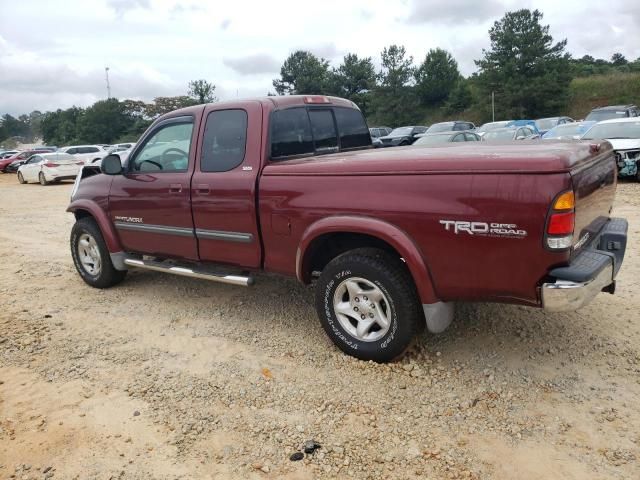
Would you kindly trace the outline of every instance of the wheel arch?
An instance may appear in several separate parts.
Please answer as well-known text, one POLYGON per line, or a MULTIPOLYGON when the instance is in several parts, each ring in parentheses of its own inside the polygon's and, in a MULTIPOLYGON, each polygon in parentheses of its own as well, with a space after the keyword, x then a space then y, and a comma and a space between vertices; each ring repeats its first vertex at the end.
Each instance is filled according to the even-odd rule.
POLYGON ((345 216, 325 217, 314 223, 305 230, 301 239, 296 256, 296 274, 299 281, 306 284, 310 283, 313 270, 322 268, 335 257, 345 252, 356 248, 369 247, 378 248, 394 254, 403 259, 408 269, 422 303, 433 303, 438 301, 433 285, 429 269, 420 251, 408 234, 393 224, 377 219, 367 217, 345 216))
POLYGON ((82 199, 71 202, 66 211, 73 213, 77 221, 78 220, 89 217, 93 218, 99 227, 104 239, 109 252, 114 253, 122 252, 122 247, 118 236, 116 230, 104 211, 96 202, 90 200, 82 199))

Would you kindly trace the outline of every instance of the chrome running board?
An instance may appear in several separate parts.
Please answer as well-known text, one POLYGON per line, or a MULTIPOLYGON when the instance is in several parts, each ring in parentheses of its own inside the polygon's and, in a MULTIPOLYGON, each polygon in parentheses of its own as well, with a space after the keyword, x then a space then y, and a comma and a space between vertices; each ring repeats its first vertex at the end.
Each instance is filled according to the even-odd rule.
POLYGON ((125 258, 123 263, 127 266, 168 273, 176 275, 213 281, 229 284, 243 286, 250 286, 254 284, 254 278, 250 276, 211 273, 204 271, 196 271, 190 268, 180 266, 163 264, 163 263, 150 260, 144 260, 129 258, 125 258))

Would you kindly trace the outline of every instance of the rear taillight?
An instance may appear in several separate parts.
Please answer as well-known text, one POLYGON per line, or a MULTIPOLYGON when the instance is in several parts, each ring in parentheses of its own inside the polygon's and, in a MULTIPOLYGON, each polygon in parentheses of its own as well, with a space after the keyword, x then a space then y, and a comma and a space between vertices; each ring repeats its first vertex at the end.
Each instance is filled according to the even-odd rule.
POLYGON ((51 162, 47 162, 43 164, 45 165, 44 166, 51 168, 54 167, 58 167, 59 165, 59 164, 51 162))
POLYGON ((546 244, 548 248, 555 250, 562 250, 570 248, 572 246, 575 223, 575 196, 573 191, 568 191, 562 193, 556 197, 551 207, 547 222, 546 233, 546 244))

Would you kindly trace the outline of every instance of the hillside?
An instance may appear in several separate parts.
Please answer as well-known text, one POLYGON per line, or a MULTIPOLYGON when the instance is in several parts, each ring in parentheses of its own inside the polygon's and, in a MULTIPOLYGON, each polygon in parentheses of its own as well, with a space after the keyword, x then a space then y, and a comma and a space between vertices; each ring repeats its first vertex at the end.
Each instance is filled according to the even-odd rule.
POLYGON ((640 73, 618 73, 613 74, 574 78, 570 85, 570 99, 566 114, 575 119, 583 119, 591 109, 597 106, 640 102, 640 73))

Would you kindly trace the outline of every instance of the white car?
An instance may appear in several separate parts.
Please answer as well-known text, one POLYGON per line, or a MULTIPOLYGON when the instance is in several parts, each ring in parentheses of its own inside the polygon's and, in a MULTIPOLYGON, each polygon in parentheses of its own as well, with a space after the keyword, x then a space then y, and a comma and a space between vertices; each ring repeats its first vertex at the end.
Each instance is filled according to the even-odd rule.
POLYGON ((610 142, 616 154, 616 159, 619 177, 631 177, 640 181, 640 118, 636 117, 627 117, 625 118, 616 118, 599 122, 594 125, 582 136, 582 140, 604 139, 610 142))
POLYGON ((74 156, 78 159, 82 160, 84 164, 90 164, 95 163, 107 155, 107 150, 99 145, 78 145, 74 146, 66 146, 56 150, 59 152, 66 153, 74 156))
POLYGON ((18 181, 22 184, 30 182, 38 182, 42 185, 47 185, 52 182, 57 182, 68 179, 75 179, 84 164, 83 161, 72 155, 58 152, 52 153, 43 153, 34 155, 24 164, 20 166, 17 173, 18 181))

